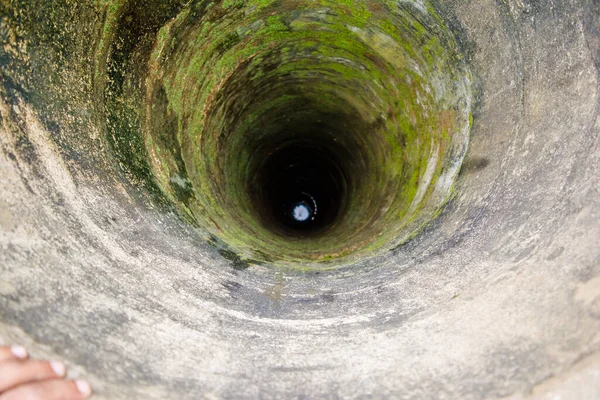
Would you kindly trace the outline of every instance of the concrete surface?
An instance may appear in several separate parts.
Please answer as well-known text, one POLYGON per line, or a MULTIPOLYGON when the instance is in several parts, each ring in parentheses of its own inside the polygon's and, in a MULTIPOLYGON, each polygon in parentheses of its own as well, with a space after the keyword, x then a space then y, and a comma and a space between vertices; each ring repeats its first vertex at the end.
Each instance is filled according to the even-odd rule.
POLYGON ((72 375, 89 377, 99 399, 296 398, 497 399, 600 399, 600 160, 599 133, 600 4, 597 0, 547 1, 509 0, 443 1, 453 26, 471 50, 468 60, 479 87, 470 147, 453 199, 440 216, 419 235, 396 250, 337 271, 304 273, 273 269, 266 265, 237 270, 174 213, 165 211, 119 169, 103 139, 105 124, 99 81, 95 80, 92 48, 104 45, 98 39, 105 3, 69 2, 71 14, 53 20, 53 30, 36 36, 35 24, 50 14, 35 15, 23 2, 7 1, 0 3, 1 72, 0 80, 0 343, 23 343, 38 357, 66 358, 72 375), (54 35, 62 35, 60 48, 53 46, 54 35))

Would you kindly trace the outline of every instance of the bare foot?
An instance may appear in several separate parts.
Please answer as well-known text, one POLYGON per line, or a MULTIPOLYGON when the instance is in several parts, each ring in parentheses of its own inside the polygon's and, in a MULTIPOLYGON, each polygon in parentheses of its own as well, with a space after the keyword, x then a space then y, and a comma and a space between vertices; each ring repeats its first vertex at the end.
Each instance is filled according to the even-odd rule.
POLYGON ((0 400, 83 400, 89 398, 92 392, 90 385, 86 382, 81 380, 73 381, 65 379, 66 373, 65 364, 59 361, 46 361, 30 359, 27 350, 19 345, 9 347, 0 347, 0 400))

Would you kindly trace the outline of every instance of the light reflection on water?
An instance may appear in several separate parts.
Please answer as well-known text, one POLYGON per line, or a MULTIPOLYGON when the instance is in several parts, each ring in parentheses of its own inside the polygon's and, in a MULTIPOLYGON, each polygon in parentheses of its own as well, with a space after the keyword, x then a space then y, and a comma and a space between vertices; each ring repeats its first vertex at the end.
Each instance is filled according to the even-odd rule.
POLYGON ((301 222, 314 221, 317 214, 318 208, 315 198, 306 192, 301 192, 301 199, 292 204, 292 208, 291 217, 297 222, 301 222))

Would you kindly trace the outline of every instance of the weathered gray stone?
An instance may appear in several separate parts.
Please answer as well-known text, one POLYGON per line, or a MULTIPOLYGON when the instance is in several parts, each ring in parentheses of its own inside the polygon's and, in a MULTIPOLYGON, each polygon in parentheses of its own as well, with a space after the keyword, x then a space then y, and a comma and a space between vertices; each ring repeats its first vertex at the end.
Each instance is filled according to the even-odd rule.
POLYGON ((36 15, 23 3, 11 1, 0 3, 0 121, 0 342, 25 344, 36 357, 65 358, 73 376, 87 376, 100 399, 295 398, 509 399, 600 399, 600 3, 595 0, 575 0, 567 2, 452 0, 441 5, 463 44, 478 88, 470 148, 452 200, 420 234, 392 252, 340 270, 302 273, 260 266, 237 270, 178 216, 159 206, 120 170, 103 138, 106 121, 93 67, 106 61, 93 59, 103 21, 103 4, 71 1, 72 15, 36 15), (36 25, 48 17, 55 29, 36 36, 36 25))

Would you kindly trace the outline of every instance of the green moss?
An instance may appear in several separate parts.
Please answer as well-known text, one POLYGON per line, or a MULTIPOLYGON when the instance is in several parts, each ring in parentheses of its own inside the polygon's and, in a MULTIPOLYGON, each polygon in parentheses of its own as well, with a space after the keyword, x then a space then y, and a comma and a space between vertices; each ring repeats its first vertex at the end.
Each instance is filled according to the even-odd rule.
POLYGON ((192 219, 205 236, 216 236, 233 264, 247 268, 249 260, 303 269, 327 268, 378 254, 401 243, 439 212, 442 203, 432 201, 433 188, 453 154, 451 148, 455 135, 472 122, 469 110, 458 109, 466 76, 450 32, 432 9, 417 18, 406 8, 389 1, 362 2, 322 0, 317 2, 243 1, 228 0, 179 8, 170 18, 161 20, 145 41, 135 44, 135 36, 124 27, 126 12, 119 2, 110 2, 104 37, 107 43, 125 37, 125 51, 114 46, 107 72, 108 141, 132 179, 158 188, 186 216, 192 219), (298 125, 322 117, 342 124, 352 121, 345 129, 354 135, 352 140, 341 138, 345 146, 360 147, 367 166, 361 170, 365 182, 348 202, 347 212, 330 234, 313 240, 289 241, 265 228, 248 202, 246 182, 254 180, 249 164, 254 152, 246 147, 257 137, 277 140, 276 134, 284 122, 283 115, 298 125), (440 155, 430 184, 426 188, 422 180, 430 156, 432 140, 440 155), (411 207, 420 189, 425 195, 419 203, 411 207), (131 62, 146 50, 149 59, 131 62), (164 100, 158 100, 154 93, 164 89, 164 100), (118 71, 126 71, 139 79, 131 79, 118 71))

